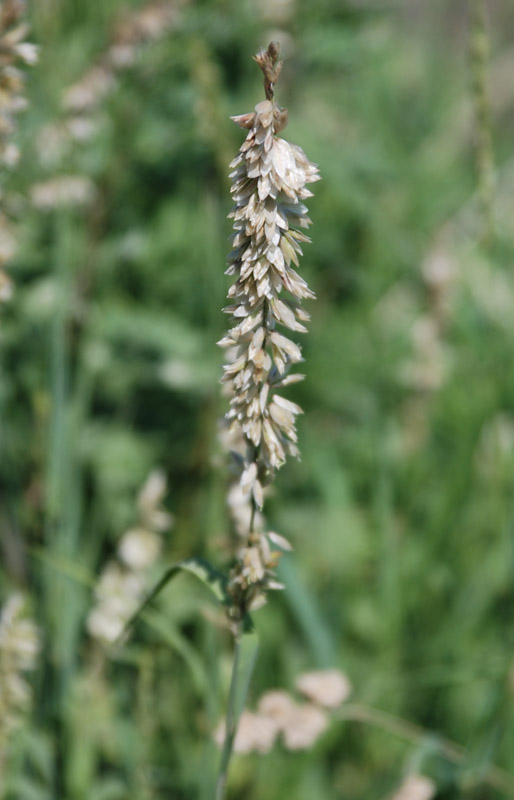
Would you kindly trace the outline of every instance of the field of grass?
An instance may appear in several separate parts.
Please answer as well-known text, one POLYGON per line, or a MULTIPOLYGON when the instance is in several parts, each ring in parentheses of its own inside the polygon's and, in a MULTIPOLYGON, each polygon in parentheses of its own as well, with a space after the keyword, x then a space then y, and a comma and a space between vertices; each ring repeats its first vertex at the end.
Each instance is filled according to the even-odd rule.
MULTIPOLYGON (((26 69, 27 108, 17 119, 18 166, 2 174, 2 207, 15 231, 18 249, 8 269, 16 292, 0 310, 0 606, 19 590, 40 632, 41 649, 26 679, 31 693, 6 739, 0 722, 0 799, 10 800, 210 800, 220 753, 212 735, 225 711, 233 643, 222 615, 202 588, 183 575, 165 589, 122 649, 107 650, 90 631, 96 588, 125 531, 148 524, 138 494, 153 474, 162 554, 144 575, 146 588, 161 576, 164 565, 199 555, 226 571, 231 557, 225 459, 218 441, 218 421, 227 407, 219 386, 228 279, 224 274, 230 227, 229 165, 245 136, 228 117, 250 111, 263 98, 261 77, 251 56, 273 38, 281 42, 285 66, 275 95, 289 109, 288 140, 301 146, 322 173, 308 206, 313 223, 300 269, 317 296, 303 345, 305 381, 287 392, 305 411, 298 424, 302 461, 290 461, 278 476, 265 510, 271 527, 294 544, 277 571, 286 588, 253 615, 261 645, 247 703, 251 709, 270 688, 291 692, 301 672, 336 667, 347 675, 353 691, 311 749, 292 751, 278 744, 268 754, 235 755, 227 795, 233 800, 386 800, 412 772, 432 779, 438 800, 514 798, 514 371, 514 82, 514 11, 509 0, 488 3, 486 81, 481 89, 481 34, 471 24, 472 3, 363 0, 169 0, 162 6, 142 0, 33 0, 27 38, 39 45, 39 63, 26 69)), ((0 635, 0 710, 4 662, 0 635)))

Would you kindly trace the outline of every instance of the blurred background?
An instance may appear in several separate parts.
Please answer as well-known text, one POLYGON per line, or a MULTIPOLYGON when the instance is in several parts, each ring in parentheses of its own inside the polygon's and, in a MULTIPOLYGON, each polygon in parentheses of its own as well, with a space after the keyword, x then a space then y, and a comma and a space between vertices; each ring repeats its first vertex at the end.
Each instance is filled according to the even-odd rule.
POLYGON ((263 98, 261 76, 251 56, 272 39, 279 40, 286 63, 275 95, 290 110, 286 137, 319 164, 322 177, 309 204, 313 225, 300 270, 316 293, 309 333, 303 340, 306 380, 288 392, 306 411, 299 424, 302 460, 281 470, 267 504, 268 523, 295 546, 279 567, 286 589, 254 615, 262 644, 248 704, 253 708, 263 692, 278 688, 294 694, 298 674, 332 666, 347 674, 353 693, 311 747, 235 757, 228 796, 256 800, 467 798, 485 800, 514 796, 513 644, 514 574, 514 280, 511 269, 514 252, 514 8, 510 0, 490 0, 484 28, 466 0, 172 0, 162 3, 139 0, 37 0, 28 11, 31 41, 40 47, 38 64, 26 69, 27 108, 18 120, 19 165, 4 176, 2 202, 18 243, 9 271, 16 290, 2 310, 0 333, 0 600, 3 604, 3 674, 19 702, 4 710, 0 789, 9 800, 190 800, 211 798, 218 753, 212 733, 224 712, 231 653, 231 636, 207 593, 185 576, 169 586, 122 651, 109 655, 100 641, 115 636, 123 598, 139 598, 168 563, 199 554, 225 570, 230 559, 226 469, 218 438, 218 421, 226 407, 219 384, 223 354, 214 344, 223 334, 230 205, 228 165, 245 137, 228 116, 248 112, 263 98), (426 775, 432 788, 423 794, 397 794, 409 773, 426 775), (8 633, 12 651, 27 657, 8 662, 8 633))

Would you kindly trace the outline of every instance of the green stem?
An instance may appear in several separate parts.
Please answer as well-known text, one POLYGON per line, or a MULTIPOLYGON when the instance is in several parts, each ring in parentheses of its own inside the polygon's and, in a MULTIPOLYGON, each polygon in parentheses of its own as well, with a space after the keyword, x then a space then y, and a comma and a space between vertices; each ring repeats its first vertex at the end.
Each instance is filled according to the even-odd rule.
POLYGON ((226 725, 225 734, 220 763, 216 788, 215 800, 224 800, 226 794, 226 790, 228 771, 233 751, 233 746, 237 729, 238 721, 238 711, 236 707, 236 701, 238 693, 238 686, 239 666, 241 647, 240 634, 235 637, 235 645, 230 686, 226 719, 226 725))

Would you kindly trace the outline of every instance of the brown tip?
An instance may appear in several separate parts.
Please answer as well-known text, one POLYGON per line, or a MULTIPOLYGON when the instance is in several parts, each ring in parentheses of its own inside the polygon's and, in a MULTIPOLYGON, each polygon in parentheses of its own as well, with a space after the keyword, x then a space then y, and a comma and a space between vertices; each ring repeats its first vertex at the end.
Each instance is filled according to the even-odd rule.
POLYGON ((274 94, 274 85, 278 80, 282 67, 282 61, 279 61, 280 47, 277 42, 272 41, 268 46, 267 50, 262 50, 257 53, 254 59, 258 64, 264 76, 264 82, 266 99, 273 100, 274 94))

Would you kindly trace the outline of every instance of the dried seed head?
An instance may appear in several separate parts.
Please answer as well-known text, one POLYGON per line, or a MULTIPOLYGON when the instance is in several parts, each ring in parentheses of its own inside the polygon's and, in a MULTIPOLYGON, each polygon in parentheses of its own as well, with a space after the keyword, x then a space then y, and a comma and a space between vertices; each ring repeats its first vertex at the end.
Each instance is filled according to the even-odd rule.
MULTIPOLYGON (((317 169, 306 157, 301 149, 276 136, 276 129, 284 126, 285 114, 268 99, 257 105, 254 113, 236 118, 237 123, 250 130, 238 156, 232 163, 232 189, 235 205, 230 215, 234 220, 233 250, 229 257, 228 273, 237 279, 228 294, 233 303, 225 309, 237 323, 219 344, 236 349, 225 369, 224 381, 230 385, 231 405, 227 418, 241 429, 248 445, 258 450, 259 478, 265 473, 272 473, 283 464, 288 455, 298 455, 296 444, 295 417, 300 411, 299 407, 274 394, 274 384, 283 379, 292 365, 302 360, 300 348, 278 329, 305 332, 302 322, 306 316, 300 306, 301 300, 315 296, 291 265, 297 265, 302 242, 308 239, 297 229, 310 224, 302 199, 310 196, 305 184, 319 179, 317 169)), ((276 49, 271 48, 255 57, 267 77, 275 67, 276 49)))
MULTIPOLYGON (((277 136, 287 123, 287 111, 278 107, 274 100, 274 86, 282 67, 278 45, 274 42, 254 57, 264 76, 266 99, 257 104, 253 112, 232 118, 248 132, 237 157, 231 163, 232 194, 235 204, 229 216, 234 220, 233 249, 229 256, 227 273, 235 279, 228 293, 230 303, 224 310, 233 317, 233 325, 219 344, 229 350, 223 378, 230 397, 230 408, 226 417, 232 428, 242 436, 246 447, 241 478, 241 493, 251 496, 254 511, 263 505, 263 489, 289 456, 299 457, 295 422, 301 408, 275 391, 302 376, 289 375, 290 367, 302 361, 301 348, 285 334, 307 332, 303 323, 310 318, 301 306, 302 299, 315 297, 306 282, 296 271, 304 242, 311 240, 299 230, 311 224, 303 200, 313 195, 305 185, 320 179, 317 167, 308 160, 302 149, 277 136)), ((269 540, 262 534, 256 535, 252 524, 251 536, 232 575, 231 588, 235 606, 248 608, 261 600, 263 589, 271 588, 270 571, 277 558, 270 553, 269 540)))

